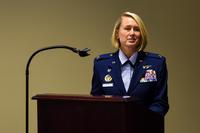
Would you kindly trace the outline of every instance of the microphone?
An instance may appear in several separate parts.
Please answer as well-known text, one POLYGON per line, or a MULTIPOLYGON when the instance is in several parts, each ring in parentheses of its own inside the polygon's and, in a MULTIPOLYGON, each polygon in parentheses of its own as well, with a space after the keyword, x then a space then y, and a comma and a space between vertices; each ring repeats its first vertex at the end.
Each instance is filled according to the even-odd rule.
POLYGON ((91 50, 87 48, 85 48, 82 50, 80 50, 80 49, 67 46, 63 45, 57 45, 55 46, 51 46, 43 48, 40 49, 36 51, 32 54, 28 60, 27 64, 26 65, 26 71, 25 69, 26 73, 25 71, 26 75, 26 105, 25 103, 26 107, 26 118, 25 116, 26 120, 26 125, 25 127, 26 133, 29 133, 29 69, 31 62, 33 58, 34 57, 39 53, 43 51, 49 50, 52 49, 66 49, 70 50, 75 53, 76 53, 81 57, 85 57, 91 55, 88 52, 91 50))
POLYGON ((79 56, 84 57, 90 55, 90 54, 86 52, 90 51, 90 49, 86 48, 82 49, 84 50, 79 50, 77 49, 79 56))

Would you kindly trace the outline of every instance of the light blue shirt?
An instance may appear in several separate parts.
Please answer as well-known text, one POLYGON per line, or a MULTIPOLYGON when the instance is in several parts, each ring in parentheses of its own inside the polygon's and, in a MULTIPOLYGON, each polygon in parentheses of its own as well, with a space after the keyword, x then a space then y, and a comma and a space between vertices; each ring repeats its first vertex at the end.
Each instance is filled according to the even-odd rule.
POLYGON ((127 92, 130 84, 130 83, 134 70, 134 68, 128 63, 126 63, 127 60, 131 60, 129 61, 134 65, 136 61, 138 53, 139 52, 136 52, 128 59, 124 53, 120 50, 119 51, 119 58, 122 65, 121 66, 121 75, 124 85, 124 86, 127 92))

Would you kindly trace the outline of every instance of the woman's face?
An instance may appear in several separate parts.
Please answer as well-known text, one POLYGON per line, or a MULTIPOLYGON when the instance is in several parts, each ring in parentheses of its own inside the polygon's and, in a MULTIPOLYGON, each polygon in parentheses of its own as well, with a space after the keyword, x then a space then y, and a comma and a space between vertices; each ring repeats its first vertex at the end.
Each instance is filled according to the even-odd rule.
POLYGON ((141 37, 141 33, 139 27, 139 26, 133 18, 127 16, 123 16, 121 22, 121 24, 118 31, 117 36, 117 37, 120 42, 120 48, 123 50, 127 50, 125 49, 130 48, 135 51, 137 50, 137 47, 140 42, 141 37))

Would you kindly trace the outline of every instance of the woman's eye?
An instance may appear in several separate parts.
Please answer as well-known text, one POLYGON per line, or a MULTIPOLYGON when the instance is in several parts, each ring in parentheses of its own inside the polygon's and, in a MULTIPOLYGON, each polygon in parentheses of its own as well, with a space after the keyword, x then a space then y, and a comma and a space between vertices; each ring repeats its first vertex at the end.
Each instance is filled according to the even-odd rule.
POLYGON ((129 30, 127 31, 131 30, 131 27, 125 27, 125 30, 129 30))
POLYGON ((139 27, 137 27, 133 29, 135 30, 133 31, 140 31, 139 27))
POLYGON ((134 31, 138 31, 136 32, 140 31, 139 27, 125 27, 124 29, 128 31, 133 30, 134 31))

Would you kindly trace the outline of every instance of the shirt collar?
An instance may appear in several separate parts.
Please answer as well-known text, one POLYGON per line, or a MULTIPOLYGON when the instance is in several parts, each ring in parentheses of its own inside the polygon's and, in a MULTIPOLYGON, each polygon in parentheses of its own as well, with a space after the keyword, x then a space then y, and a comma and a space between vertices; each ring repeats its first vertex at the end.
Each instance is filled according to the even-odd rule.
POLYGON ((135 52, 134 55, 133 53, 129 59, 128 59, 124 53, 123 53, 121 49, 119 51, 118 57, 119 56, 120 61, 122 65, 128 60, 130 60, 133 65, 135 64, 138 54, 138 52, 135 52))

